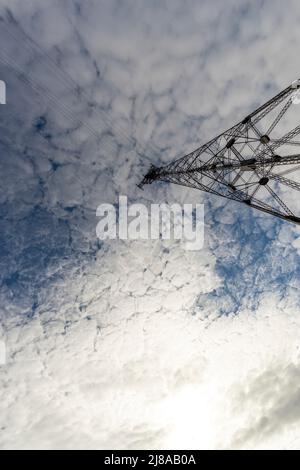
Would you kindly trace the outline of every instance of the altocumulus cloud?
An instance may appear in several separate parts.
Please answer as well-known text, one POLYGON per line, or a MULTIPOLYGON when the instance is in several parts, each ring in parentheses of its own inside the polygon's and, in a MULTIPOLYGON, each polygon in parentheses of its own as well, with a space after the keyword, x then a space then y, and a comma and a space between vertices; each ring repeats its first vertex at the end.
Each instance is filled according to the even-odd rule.
POLYGON ((7 345, 7 363, 0 368, 1 388, 0 448, 299 448, 299 299, 299 229, 186 189, 161 185, 149 187, 142 194, 135 186, 150 162, 160 164, 189 151, 235 122, 300 75, 297 66, 300 10, 296 1, 290 1, 284 11, 280 1, 192 1, 83 1, 1 1, 0 60, 1 77, 7 84, 7 105, 1 107, 1 187, 0 198, 1 224, 1 314, 0 337, 7 345), (95 211, 100 202, 116 203, 119 193, 127 194, 130 202, 205 202, 206 214, 206 245, 197 253, 183 252, 175 241, 130 242, 97 240, 95 211))

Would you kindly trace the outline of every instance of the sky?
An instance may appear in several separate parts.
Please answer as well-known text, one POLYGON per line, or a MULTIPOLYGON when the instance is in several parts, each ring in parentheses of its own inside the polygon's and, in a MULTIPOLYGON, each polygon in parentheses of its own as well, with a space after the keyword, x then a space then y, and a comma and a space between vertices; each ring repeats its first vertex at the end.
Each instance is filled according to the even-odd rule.
POLYGON ((190 152, 238 121, 299 77, 298 58, 300 7, 296 0, 239 1, 115 0, 0 0, 0 78, 7 84, 7 103, 0 108, 0 156, 1 176, 0 199, 0 339, 6 346, 6 361, 0 365, 0 449, 300 449, 300 375, 299 228, 235 203, 180 186, 157 183, 140 190, 137 185, 151 164, 161 165, 190 152), (102 203, 116 204, 121 193, 132 203, 203 203, 205 212, 205 246, 198 252, 185 251, 175 240, 99 240, 96 235, 96 207, 102 203))

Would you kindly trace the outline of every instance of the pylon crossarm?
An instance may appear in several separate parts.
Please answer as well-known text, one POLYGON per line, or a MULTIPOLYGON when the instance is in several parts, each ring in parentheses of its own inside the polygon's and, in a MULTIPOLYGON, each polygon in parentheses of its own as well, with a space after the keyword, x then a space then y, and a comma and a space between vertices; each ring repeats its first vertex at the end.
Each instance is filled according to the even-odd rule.
POLYGON ((227 163, 222 162, 214 164, 204 164, 201 166, 190 169, 186 169, 171 171, 170 172, 169 167, 164 167, 156 168, 157 175, 155 179, 159 179, 163 176, 167 175, 171 175, 188 174, 205 172, 210 171, 216 171, 224 169, 229 170, 235 170, 242 169, 243 171, 259 169, 265 167, 277 165, 288 165, 300 163, 300 154, 295 154, 282 157, 275 155, 267 159, 261 160, 257 160, 253 158, 246 160, 240 161, 236 161, 232 160, 227 163))

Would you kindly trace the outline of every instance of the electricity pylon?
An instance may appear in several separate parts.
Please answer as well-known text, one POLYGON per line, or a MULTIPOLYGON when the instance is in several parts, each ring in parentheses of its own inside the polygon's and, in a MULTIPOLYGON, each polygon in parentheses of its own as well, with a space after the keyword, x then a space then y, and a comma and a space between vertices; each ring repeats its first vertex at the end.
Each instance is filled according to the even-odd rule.
POLYGON ((247 116, 240 122, 192 152, 162 167, 152 166, 139 185, 141 189, 145 184, 150 184, 155 181, 169 182, 194 188, 248 205, 253 208, 294 223, 300 224, 300 153, 290 153, 292 147, 298 147, 300 152, 300 141, 295 140, 300 133, 300 125, 292 129, 294 119, 300 119, 300 87, 300 78, 270 100, 247 116))

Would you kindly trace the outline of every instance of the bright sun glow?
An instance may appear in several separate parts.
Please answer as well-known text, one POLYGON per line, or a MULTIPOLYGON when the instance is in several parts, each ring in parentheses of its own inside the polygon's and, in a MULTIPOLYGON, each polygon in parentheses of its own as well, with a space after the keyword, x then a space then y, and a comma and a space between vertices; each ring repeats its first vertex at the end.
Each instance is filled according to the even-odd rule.
POLYGON ((186 385, 165 400, 162 406, 164 418, 170 423, 166 440, 164 444, 166 448, 173 449, 207 449, 214 448, 216 441, 216 428, 215 423, 216 411, 215 407, 216 403, 215 397, 213 397, 213 390, 206 390, 206 386, 192 384, 194 385, 186 385))

